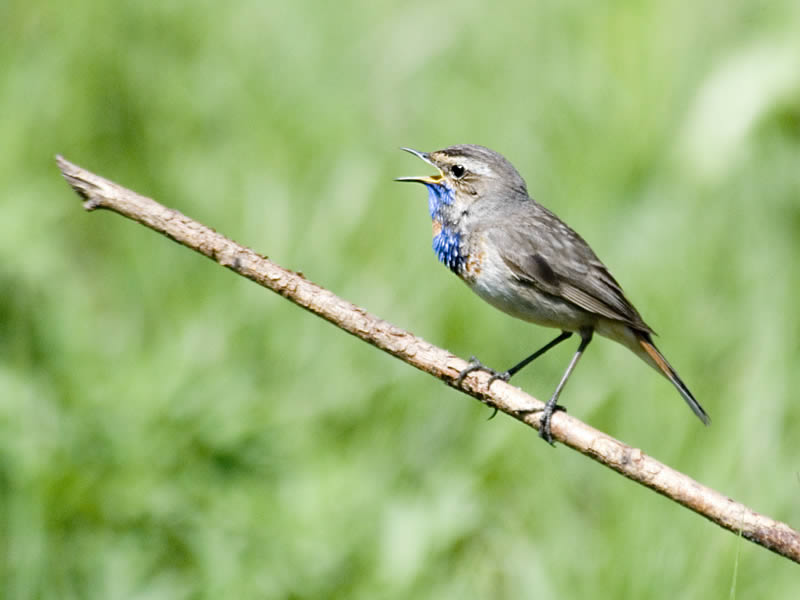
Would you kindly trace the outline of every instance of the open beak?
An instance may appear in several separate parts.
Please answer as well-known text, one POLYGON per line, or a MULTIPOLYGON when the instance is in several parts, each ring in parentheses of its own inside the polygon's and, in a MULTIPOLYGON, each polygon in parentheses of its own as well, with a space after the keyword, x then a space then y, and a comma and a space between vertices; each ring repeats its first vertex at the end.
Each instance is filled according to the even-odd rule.
POLYGON ((434 175, 409 177, 400 177, 395 179, 395 181, 404 182, 417 182, 425 184, 433 185, 441 183, 443 176, 441 171, 432 161, 428 153, 418 151, 407 147, 400 148, 416 156, 437 169, 439 173, 434 175))

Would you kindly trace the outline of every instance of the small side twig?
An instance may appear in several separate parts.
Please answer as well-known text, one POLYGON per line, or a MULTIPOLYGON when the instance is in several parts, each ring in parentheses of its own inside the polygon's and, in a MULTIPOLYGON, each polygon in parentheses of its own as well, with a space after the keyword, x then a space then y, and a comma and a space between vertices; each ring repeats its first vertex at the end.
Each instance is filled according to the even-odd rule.
MULTIPOLYGON (((357 337, 454 387, 459 372, 467 366, 467 362, 395 326, 340 298, 297 273, 284 268, 180 213, 88 171, 58 156, 57 163, 67 181, 84 200, 86 210, 109 209, 140 223, 206 256, 237 273, 273 291, 357 337)), ((783 523, 762 515, 621 442, 562 412, 556 412, 552 421, 553 438, 632 480, 657 492, 728 530, 800 564, 800 533, 783 523)), ((536 429, 539 425, 538 411, 544 404, 524 392, 502 381, 497 381, 487 390, 488 374, 476 371, 464 379, 458 389, 536 429)))

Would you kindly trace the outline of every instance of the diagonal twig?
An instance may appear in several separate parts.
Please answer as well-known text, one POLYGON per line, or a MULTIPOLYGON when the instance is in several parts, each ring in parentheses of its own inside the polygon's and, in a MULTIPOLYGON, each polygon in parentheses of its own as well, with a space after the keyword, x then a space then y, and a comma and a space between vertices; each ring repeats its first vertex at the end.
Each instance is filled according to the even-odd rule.
MULTIPOLYGON (((57 156, 56 161, 65 179, 84 200, 84 209, 109 209, 144 225, 210 258, 225 267, 275 292, 351 334, 536 429, 540 426, 537 413, 544 405, 530 395, 502 381, 497 381, 487 390, 488 374, 478 371, 465 378, 462 385, 456 386, 456 378, 467 362, 393 325, 342 299, 299 274, 284 268, 182 214, 99 176, 57 156)), ((623 443, 563 412, 556 412, 552 421, 553 438, 627 477, 667 497, 724 528, 800 564, 800 533, 785 524, 760 514, 623 443)))

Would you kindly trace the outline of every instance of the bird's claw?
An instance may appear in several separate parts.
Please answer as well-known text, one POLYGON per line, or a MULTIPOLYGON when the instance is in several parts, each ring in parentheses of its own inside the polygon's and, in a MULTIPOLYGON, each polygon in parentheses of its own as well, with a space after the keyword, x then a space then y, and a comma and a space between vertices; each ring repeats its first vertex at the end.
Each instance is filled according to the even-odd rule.
MULTIPOLYGON (((499 372, 481 363, 475 356, 471 356, 469 363, 469 366, 461 371, 455 380, 456 386, 461 386, 465 377, 469 374, 476 371, 483 371, 490 374, 490 378, 487 384, 487 389, 490 388, 492 383, 498 379, 508 382, 510 378, 510 374, 508 371, 504 372, 499 372)), ((498 408, 494 405, 493 411, 488 420, 494 419, 498 411, 498 408)))
POLYGON ((471 373, 477 371, 483 371, 490 374, 490 378, 487 384, 488 389, 494 381, 499 379, 508 382, 510 378, 510 374, 508 371, 504 372, 499 372, 485 365, 474 356, 472 356, 469 362, 469 366, 464 369, 460 372, 455 380, 456 386, 461 386, 465 377, 471 373))
POLYGON ((487 387, 491 387, 491 384, 496 380, 501 380, 505 382, 509 381, 511 376, 508 371, 500 372, 492 371, 492 374, 487 384, 487 387))
POLYGON ((554 446, 553 438, 551 432, 551 420, 554 413, 558 411, 566 412, 566 408, 564 406, 549 402, 547 402, 541 411, 542 415, 540 419, 539 437, 546 441, 549 445, 554 446))

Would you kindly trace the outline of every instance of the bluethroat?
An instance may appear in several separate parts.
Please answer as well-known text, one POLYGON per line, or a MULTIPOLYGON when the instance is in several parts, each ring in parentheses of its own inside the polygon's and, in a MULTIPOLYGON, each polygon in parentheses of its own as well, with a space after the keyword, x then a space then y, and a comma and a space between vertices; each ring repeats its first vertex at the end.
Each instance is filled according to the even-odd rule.
POLYGON ((552 445, 550 423, 562 390, 595 332, 622 344, 668 379, 703 423, 710 424, 709 417, 652 340, 653 332, 624 294, 622 288, 582 237, 550 211, 529 196, 526 183, 509 161, 496 152, 478 145, 457 145, 429 153, 403 148, 434 167, 439 173, 426 176, 400 178, 396 180, 422 183, 427 187, 429 198, 428 207, 433 223, 433 248, 437 258, 484 300, 509 315, 536 324, 562 330, 557 337, 522 361, 503 372, 494 371, 473 357, 469 366, 458 375, 457 384, 470 372, 481 370, 491 373, 490 385, 496 379, 508 380, 535 359, 576 333, 580 336, 580 343, 552 396, 544 407, 540 423, 540 436, 552 445))

